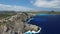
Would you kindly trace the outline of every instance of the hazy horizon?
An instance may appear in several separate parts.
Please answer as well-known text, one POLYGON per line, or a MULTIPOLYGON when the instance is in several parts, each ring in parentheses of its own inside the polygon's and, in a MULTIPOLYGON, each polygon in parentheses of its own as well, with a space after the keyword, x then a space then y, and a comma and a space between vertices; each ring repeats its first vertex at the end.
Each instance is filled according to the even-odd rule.
POLYGON ((27 11, 34 10, 47 11, 52 11, 52 10, 56 11, 60 11, 60 0, 0 0, 0 11, 4 10, 3 11, 5 10, 6 12, 6 10, 11 11, 27 11))

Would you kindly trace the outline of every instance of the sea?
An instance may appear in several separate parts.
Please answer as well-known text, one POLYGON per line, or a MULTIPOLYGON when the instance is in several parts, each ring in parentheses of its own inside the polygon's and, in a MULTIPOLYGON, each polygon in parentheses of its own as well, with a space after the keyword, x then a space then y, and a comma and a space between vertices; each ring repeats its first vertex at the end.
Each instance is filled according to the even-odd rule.
POLYGON ((30 20, 29 24, 37 25, 38 26, 42 28, 40 33, 36 33, 39 34, 60 34, 60 14, 37 14, 31 18, 34 18, 30 20))

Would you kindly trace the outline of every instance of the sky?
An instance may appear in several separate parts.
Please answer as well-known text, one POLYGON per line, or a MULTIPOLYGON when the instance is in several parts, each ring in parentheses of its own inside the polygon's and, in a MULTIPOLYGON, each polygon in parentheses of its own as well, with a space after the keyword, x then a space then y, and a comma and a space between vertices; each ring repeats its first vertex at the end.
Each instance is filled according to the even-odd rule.
POLYGON ((60 11, 60 0, 0 0, 0 10, 4 10, 13 11, 28 11, 33 10, 46 11, 52 11, 52 10, 56 11, 60 11))

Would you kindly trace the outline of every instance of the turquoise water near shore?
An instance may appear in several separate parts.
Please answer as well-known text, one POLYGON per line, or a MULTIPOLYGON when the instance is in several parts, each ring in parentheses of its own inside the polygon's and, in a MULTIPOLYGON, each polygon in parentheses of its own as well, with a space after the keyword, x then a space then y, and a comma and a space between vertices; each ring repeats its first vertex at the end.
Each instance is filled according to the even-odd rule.
POLYGON ((37 14, 36 16, 32 17, 34 19, 30 20, 30 22, 28 23, 36 25, 42 28, 41 32, 37 34, 60 34, 60 15, 59 14, 55 15, 57 14, 37 14))

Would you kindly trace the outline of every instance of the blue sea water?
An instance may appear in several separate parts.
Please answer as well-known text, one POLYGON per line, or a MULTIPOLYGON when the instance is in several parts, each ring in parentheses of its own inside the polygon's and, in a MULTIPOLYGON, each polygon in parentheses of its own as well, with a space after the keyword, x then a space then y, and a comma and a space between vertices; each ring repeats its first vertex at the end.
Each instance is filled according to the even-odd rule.
POLYGON ((60 15, 48 14, 36 14, 38 15, 31 17, 34 19, 30 20, 30 22, 28 23, 36 25, 42 28, 41 32, 37 34, 60 34, 60 15))

